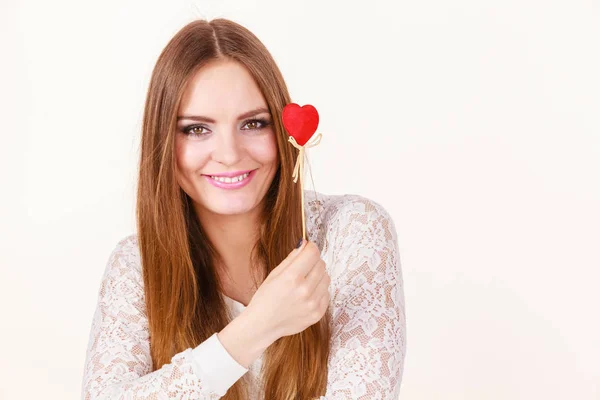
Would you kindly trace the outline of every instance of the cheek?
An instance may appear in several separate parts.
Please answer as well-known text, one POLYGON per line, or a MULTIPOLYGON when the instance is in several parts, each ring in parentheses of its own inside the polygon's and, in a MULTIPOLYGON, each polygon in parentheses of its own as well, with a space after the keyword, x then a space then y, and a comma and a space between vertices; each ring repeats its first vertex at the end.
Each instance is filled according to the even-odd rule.
POLYGON ((278 157, 278 153, 276 140, 274 134, 273 134, 260 137, 260 140, 253 141, 249 150, 251 153, 253 158, 258 161, 262 164, 266 164, 273 163, 277 162, 278 157))
POLYGON ((206 164, 209 154, 206 149, 207 146, 203 146, 201 143, 183 139, 181 139, 176 141, 176 153, 178 169, 184 174, 196 173, 200 168, 206 164))

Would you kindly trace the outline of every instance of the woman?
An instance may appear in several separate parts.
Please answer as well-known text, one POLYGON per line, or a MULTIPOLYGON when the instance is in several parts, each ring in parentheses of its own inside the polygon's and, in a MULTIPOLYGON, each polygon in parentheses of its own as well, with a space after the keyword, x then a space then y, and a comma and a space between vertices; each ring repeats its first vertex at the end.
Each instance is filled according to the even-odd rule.
POLYGON ((102 281, 90 334, 83 381, 82 398, 189 399, 398 399, 405 353, 404 295, 395 224, 381 205, 359 195, 328 195, 305 192, 308 241, 298 241, 302 234, 300 186, 291 180, 297 151, 289 142, 280 118, 283 107, 292 101, 280 72, 265 46, 249 30, 227 19, 194 21, 180 30, 161 53, 152 75, 144 112, 137 203, 137 232, 120 240, 109 258, 102 281))

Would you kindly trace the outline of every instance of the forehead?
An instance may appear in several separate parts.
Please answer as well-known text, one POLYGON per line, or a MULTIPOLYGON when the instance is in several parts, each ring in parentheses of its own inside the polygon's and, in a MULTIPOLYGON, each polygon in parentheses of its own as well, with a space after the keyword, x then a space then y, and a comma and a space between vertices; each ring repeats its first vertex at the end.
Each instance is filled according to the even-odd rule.
POLYGON ((219 120, 233 119, 244 112, 260 107, 266 107, 266 102, 258 86, 252 76, 244 66, 237 62, 229 60, 214 60, 197 71, 188 84, 183 95, 179 110, 178 115, 192 115, 199 114, 219 120))

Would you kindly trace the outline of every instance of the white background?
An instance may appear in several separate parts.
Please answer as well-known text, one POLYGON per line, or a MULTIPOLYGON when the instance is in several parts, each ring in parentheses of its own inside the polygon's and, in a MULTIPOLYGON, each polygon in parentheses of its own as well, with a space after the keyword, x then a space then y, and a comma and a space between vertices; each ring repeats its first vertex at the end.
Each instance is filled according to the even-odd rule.
POLYGON ((245 25, 265 43, 281 68, 295 103, 312 104, 320 111, 322 143, 308 152, 316 190, 328 194, 357 193, 379 202, 392 214, 398 231, 407 307, 407 349, 401 399, 600 399, 600 205, 600 7, 598 1, 471 0, 367 1, 95 1, 1 1, 0 8, 2 157, 0 313, 0 399, 78 399, 90 326, 105 262, 118 240, 133 232, 138 149, 143 106, 150 74, 159 53, 176 31, 195 18, 227 17, 245 25))

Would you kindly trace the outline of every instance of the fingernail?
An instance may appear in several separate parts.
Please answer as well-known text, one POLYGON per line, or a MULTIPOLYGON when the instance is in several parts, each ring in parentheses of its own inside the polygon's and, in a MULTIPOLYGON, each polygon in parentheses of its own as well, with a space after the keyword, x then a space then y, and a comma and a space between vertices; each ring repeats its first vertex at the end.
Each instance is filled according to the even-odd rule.
POLYGON ((303 242, 303 238, 301 238, 298 243, 296 247, 297 250, 301 245, 303 242))

